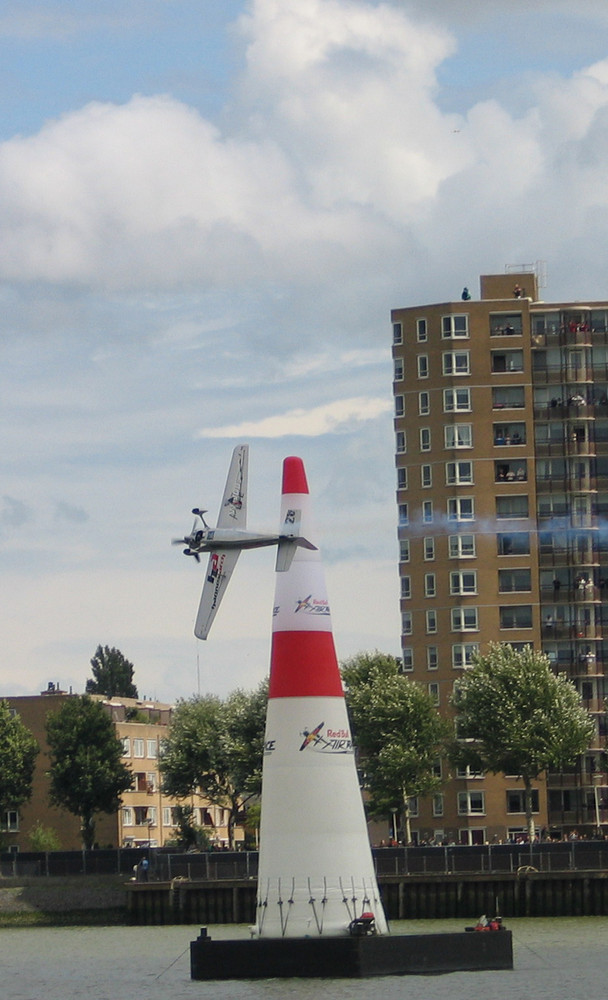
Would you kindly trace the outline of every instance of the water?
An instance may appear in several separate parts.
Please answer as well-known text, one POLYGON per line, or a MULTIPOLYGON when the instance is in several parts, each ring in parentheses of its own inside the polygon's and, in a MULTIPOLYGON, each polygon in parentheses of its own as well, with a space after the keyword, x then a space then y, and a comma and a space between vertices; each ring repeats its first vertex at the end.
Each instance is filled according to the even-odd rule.
MULTIPOLYGON (((331 1000, 369 1000, 371 993, 385 1000, 527 1000, 605 1000, 608 996, 608 917, 511 920, 507 922, 514 935, 515 970, 506 972, 455 973, 436 977, 385 977, 380 980, 278 980, 212 983, 192 982, 189 977, 189 943, 199 932, 197 927, 0 929, 0 997, 5 1000, 165 1000, 310 1000, 331 995, 331 1000)), ((396 933, 463 930, 462 921, 419 921, 392 925, 396 933)), ((247 927, 209 927, 213 938, 247 936, 247 927)))

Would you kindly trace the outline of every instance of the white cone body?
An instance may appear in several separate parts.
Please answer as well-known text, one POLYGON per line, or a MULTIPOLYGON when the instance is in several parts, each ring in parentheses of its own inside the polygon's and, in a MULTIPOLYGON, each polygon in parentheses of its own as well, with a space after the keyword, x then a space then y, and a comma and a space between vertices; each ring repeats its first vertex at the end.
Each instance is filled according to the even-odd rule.
MULTIPOLYGON (((270 683, 263 776, 256 932, 261 937, 335 936, 347 933, 351 921, 366 912, 373 912, 378 933, 388 932, 376 881, 346 709, 334 645, 320 552, 298 547, 288 572, 277 574, 270 683)), ((290 520, 290 511, 301 511, 300 533, 314 543, 306 478, 300 459, 287 458, 284 465, 281 525, 290 520)))

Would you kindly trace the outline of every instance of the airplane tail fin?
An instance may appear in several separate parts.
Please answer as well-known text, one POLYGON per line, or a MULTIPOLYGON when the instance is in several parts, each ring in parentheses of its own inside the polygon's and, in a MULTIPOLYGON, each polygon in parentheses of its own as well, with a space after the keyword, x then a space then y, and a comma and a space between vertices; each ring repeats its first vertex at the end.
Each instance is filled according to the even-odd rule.
POLYGON ((297 548, 302 547, 312 550, 316 550, 318 548, 302 536, 294 537, 286 537, 284 536, 279 539, 275 571, 278 572, 284 572, 288 571, 290 567, 297 548))
POLYGON ((316 546, 300 535, 301 509, 288 509, 281 527, 277 553, 275 572, 286 572, 290 568, 296 549, 300 547, 316 550, 316 546))

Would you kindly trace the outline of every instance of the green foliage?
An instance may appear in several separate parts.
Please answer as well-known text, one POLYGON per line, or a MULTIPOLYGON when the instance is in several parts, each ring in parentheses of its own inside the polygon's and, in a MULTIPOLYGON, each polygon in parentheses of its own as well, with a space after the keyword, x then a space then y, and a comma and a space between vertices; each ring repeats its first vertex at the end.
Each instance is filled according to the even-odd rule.
POLYGON ((8 703, 3 700, 0 704, 0 814, 9 809, 16 809, 30 798, 36 757, 39 752, 39 748, 33 736, 17 715, 12 715, 8 703))
POLYGON ((117 648, 99 645, 91 662, 93 677, 87 680, 85 689, 87 694, 103 694, 110 698, 119 697, 138 698, 137 688, 133 682, 134 667, 117 648))
POLYGON ((261 776, 267 695, 267 685, 265 681, 254 692, 234 691, 223 701, 212 694, 180 701, 173 714, 169 735, 162 745, 160 768, 163 775, 163 788, 166 793, 184 799, 198 787, 211 803, 229 809, 229 839, 232 847, 234 826, 240 809, 253 796, 258 795, 261 789, 261 776))
POLYGON ((38 820, 27 836, 30 842, 31 850, 37 852, 43 852, 56 851, 60 849, 61 845, 59 838, 56 832, 53 828, 45 826, 38 820))
POLYGON ((209 850, 211 846, 209 835, 203 827, 194 824, 194 808, 188 805, 174 807, 174 814, 178 829, 175 837, 171 841, 166 841, 165 846, 178 848, 183 850, 194 849, 202 851, 209 850))
POLYGON ((122 743, 116 736, 112 721, 101 705, 84 695, 68 698, 56 712, 49 713, 47 720, 47 735, 50 751, 50 802, 65 809, 81 818, 83 843, 86 848, 93 847, 95 832, 94 814, 98 812, 113 813, 119 808, 122 793, 132 787, 132 773, 122 760, 122 743))
POLYGON ((391 812, 406 813, 406 838, 410 839, 407 801, 411 796, 429 794, 440 786, 441 782, 434 772, 434 765, 447 736, 448 726, 437 711, 426 689, 400 673, 400 664, 394 657, 376 652, 372 654, 361 653, 342 664, 342 675, 346 691, 346 698, 365 788, 370 796, 369 808, 372 815, 388 816, 391 812))
POLYGON ((574 764, 578 755, 588 747, 594 733, 594 725, 573 684, 562 674, 553 674, 547 656, 527 646, 518 651, 509 645, 491 643, 485 655, 477 654, 470 669, 456 682, 451 702, 457 714, 457 737, 450 755, 455 762, 478 770, 520 775, 524 783, 529 833, 532 840, 531 782, 545 771, 566 769, 574 764))

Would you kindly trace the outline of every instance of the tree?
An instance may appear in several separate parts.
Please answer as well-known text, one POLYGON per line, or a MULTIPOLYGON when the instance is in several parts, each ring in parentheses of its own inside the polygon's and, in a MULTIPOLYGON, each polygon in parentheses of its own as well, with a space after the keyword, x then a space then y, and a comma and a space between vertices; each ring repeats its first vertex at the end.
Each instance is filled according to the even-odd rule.
POLYGON ((178 798, 185 798, 198 788, 212 804, 219 805, 229 810, 229 844, 234 846, 234 827, 240 814, 250 801, 260 793, 267 696, 267 683, 263 682, 254 692, 235 690, 224 701, 213 695, 200 696, 179 702, 174 712, 168 737, 162 744, 160 767, 163 777, 163 788, 165 792, 178 798))
POLYGON ((36 757, 39 752, 39 748, 33 736, 17 715, 13 715, 7 702, 3 700, 0 703, 0 818, 8 809, 16 809, 30 798, 36 757))
POLYGON ((99 812, 112 813, 119 809, 122 793, 132 787, 133 775, 122 759, 122 742, 116 737, 113 723, 101 704, 84 695, 68 698, 57 711, 49 713, 47 720, 47 738, 50 750, 50 802, 67 810, 80 818, 84 848, 91 849, 95 838, 95 814, 99 812))
POLYGON ((94 657, 90 660, 93 676, 87 680, 85 689, 87 694, 103 694, 110 698, 117 696, 121 697, 138 698, 137 688, 133 682, 134 667, 117 648, 98 645, 94 657))
POLYGON ((554 675, 548 657, 527 645, 520 651, 507 644, 490 643, 486 655, 477 654, 473 659, 473 665, 455 685, 451 702, 457 714, 457 737, 451 755, 456 763, 483 771, 519 775, 523 781, 526 818, 530 844, 534 838, 531 782, 547 770, 568 768, 588 746, 594 733, 594 724, 573 684, 562 674, 554 675))
POLYGON ((448 732, 448 724, 438 713, 427 690, 401 673, 399 662, 395 657, 377 652, 373 654, 362 653, 342 663, 342 675, 346 690, 346 698, 355 742, 357 746, 364 787, 369 792, 369 809, 372 815, 383 816, 404 817, 406 841, 411 840, 411 834, 408 801, 412 796, 429 794, 441 786, 441 779, 436 775, 435 765, 448 732))
POLYGON ((60 849, 61 845, 59 838, 55 830, 51 827, 43 825, 40 821, 37 821, 28 835, 30 843, 31 850, 35 852, 43 852, 56 851, 60 849))

